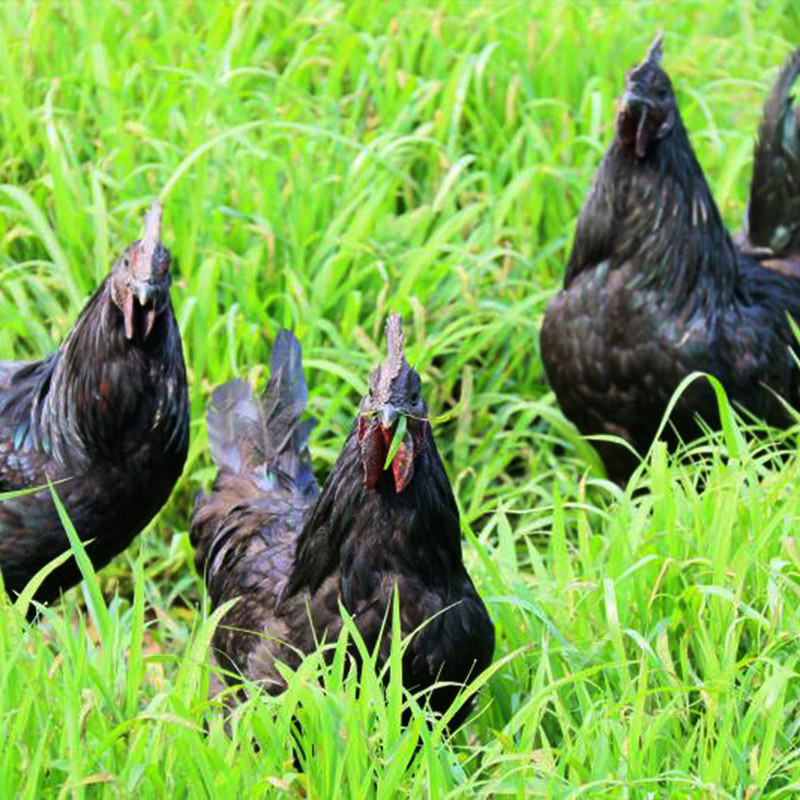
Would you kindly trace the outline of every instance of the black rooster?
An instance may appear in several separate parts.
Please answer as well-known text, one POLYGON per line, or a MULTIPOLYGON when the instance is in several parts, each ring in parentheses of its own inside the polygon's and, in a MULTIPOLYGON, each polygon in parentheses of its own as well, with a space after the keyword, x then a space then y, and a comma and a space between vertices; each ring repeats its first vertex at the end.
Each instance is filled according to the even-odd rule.
MULTIPOLYGON (((792 420, 780 398, 798 407, 798 370, 791 352, 797 348, 786 314, 800 321, 800 265, 791 258, 800 255, 800 147, 798 120, 788 95, 800 68, 800 50, 788 60, 766 105, 755 155, 755 166, 745 233, 737 247, 727 232, 684 127, 667 73, 661 67, 662 46, 659 38, 640 65, 629 72, 618 112, 615 138, 598 169, 578 223, 562 291, 548 304, 541 333, 541 350, 548 377, 563 410, 583 434, 613 434, 626 440, 642 455, 649 448, 672 394, 684 377, 696 370, 708 373, 720 379, 730 398, 773 426, 785 426, 792 420)), ((719 423, 716 399, 707 381, 697 381, 681 396, 665 435, 670 443, 691 440, 698 432, 697 416, 716 427, 719 423)), ((611 479, 626 482, 639 460, 620 444, 596 443, 611 479)))
MULTIPOLYGON (((155 203, 146 218, 144 238, 128 247, 88 303, 61 347, 47 359, 36 362, 0 362, 0 493, 58 482, 56 489, 82 541, 93 540, 86 549, 96 569, 125 549, 165 503, 182 471, 187 454, 189 425, 186 375, 181 339, 170 301, 170 253, 160 242, 161 206, 155 203)), ((0 502, 0 566, 8 593, 19 592, 36 572, 70 546, 48 489, 0 502)), ((35 597, 42 602, 51 601, 82 577, 72 558, 47 577, 35 597)))
MULTIPOLYGON (((402 630, 406 636, 428 621, 405 650, 403 680, 408 689, 422 690, 441 680, 460 685, 490 664, 494 646, 494 627, 462 561, 459 516, 453 493, 436 448, 421 391, 420 378, 404 359, 400 315, 391 315, 387 325, 388 357, 370 376, 370 388, 342 451, 320 493, 311 470, 307 441, 312 422, 299 422, 308 400, 299 344, 290 332, 280 331, 273 347, 270 381, 260 405, 245 382, 232 382, 215 390, 207 420, 211 453, 220 468, 211 496, 200 499, 191 528, 198 570, 204 572, 213 607, 237 596, 240 600, 223 620, 212 641, 217 661, 226 668, 261 683, 268 692, 279 693, 285 685, 274 663, 279 660, 293 666, 324 637, 330 642, 341 630, 340 602, 353 617, 368 647, 375 648, 396 586, 399 592, 402 630), (407 429, 389 470, 383 468, 400 415, 407 419, 407 429)), ((429 700, 434 711, 444 712, 460 689, 452 685, 434 689, 429 700)), ((380 642, 379 660, 387 658, 390 637, 386 632, 380 642)), ((467 713, 466 703, 453 720, 457 725, 467 713)))

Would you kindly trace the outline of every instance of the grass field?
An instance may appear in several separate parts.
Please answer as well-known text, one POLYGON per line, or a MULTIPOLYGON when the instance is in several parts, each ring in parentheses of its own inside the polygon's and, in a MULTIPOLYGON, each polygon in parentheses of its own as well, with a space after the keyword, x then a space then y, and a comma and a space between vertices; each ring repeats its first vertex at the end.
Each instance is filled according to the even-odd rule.
MULTIPOLYGON (((29 628, 8 603, 0 607, 0 798, 473 798, 788 798, 800 796, 800 542, 800 464, 794 456, 775 469, 729 415, 726 431, 700 445, 704 471, 669 460, 659 446, 626 493, 607 484, 591 448, 561 416, 546 385, 538 352, 538 330, 547 300, 558 287, 584 192, 613 133, 614 97, 658 28, 666 31, 665 56, 693 142, 729 225, 738 227, 746 198, 753 139, 763 98, 784 57, 800 40, 800 7, 793 2, 620 3, 485 2, 78 2, 0 3, 0 359, 38 357, 53 350, 120 249, 139 235, 142 212, 159 191, 165 200, 165 240, 177 260, 173 294, 190 372, 192 442, 185 473, 168 506, 128 552, 29 628), (261 379, 276 328, 290 325, 303 343, 316 428, 311 447, 319 475, 330 469, 382 347, 381 326, 389 309, 404 312, 411 358, 421 370, 433 414, 452 413, 435 433, 462 509, 465 559, 497 625, 496 665, 483 677, 477 709, 464 729, 450 740, 415 707, 408 729, 398 724, 406 699, 395 670, 385 698, 373 677, 357 690, 352 676, 311 656, 280 699, 254 698, 237 711, 228 737, 221 714, 206 701, 208 643, 215 620, 207 614, 186 531, 193 495, 211 476, 203 411, 211 387, 234 376, 261 379), (307 761, 297 772, 290 743, 293 718, 301 722, 307 761)), ((773 441, 794 451, 796 432, 773 441)))

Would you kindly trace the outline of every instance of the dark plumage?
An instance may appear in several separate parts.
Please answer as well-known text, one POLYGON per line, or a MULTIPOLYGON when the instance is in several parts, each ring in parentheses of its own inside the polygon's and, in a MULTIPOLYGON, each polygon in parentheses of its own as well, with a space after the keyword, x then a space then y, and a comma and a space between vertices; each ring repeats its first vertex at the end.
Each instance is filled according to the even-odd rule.
POLYGON ((800 47, 787 59, 765 104, 755 152, 748 209, 741 237, 745 247, 762 250, 762 255, 789 255, 800 259, 800 116, 794 106, 790 92, 800 72, 800 47))
MULTIPOLYGON (((396 584, 399 590, 402 629, 404 636, 431 620, 413 639, 404 656, 404 685, 421 690, 440 680, 462 684, 490 664, 494 646, 494 628, 462 561, 458 507, 436 448, 421 391, 420 378, 404 359, 399 315, 392 315, 387 326, 389 358, 371 374, 370 387, 341 453, 320 493, 311 472, 307 441, 310 424, 299 421, 307 396, 299 345, 290 332, 280 332, 274 345, 271 378, 260 405, 246 384, 234 381, 215 390, 208 416, 209 441, 219 472, 210 497, 200 499, 191 528, 198 570, 204 572, 213 607, 241 595, 214 635, 213 646, 218 662, 228 669, 259 682, 272 694, 285 688, 274 662, 283 661, 293 666, 323 638, 334 639, 341 629, 340 602, 354 618, 368 647, 375 647, 396 584), (383 468, 399 415, 407 416, 407 432, 389 470, 383 468)), ((432 709, 444 712, 459 690, 454 686, 436 689, 431 698, 432 709)), ((381 662, 389 652, 388 632, 380 643, 381 662)), ((456 717, 457 724, 467 712, 466 705, 456 717)))
MULTIPOLYGON (((786 426, 791 418, 776 394, 798 407, 798 372, 791 353, 797 346, 787 321, 787 312, 800 321, 800 267, 796 261, 800 217, 793 209, 800 200, 797 154, 798 127, 787 93, 798 71, 799 50, 787 63, 766 106, 757 147, 748 221, 749 232, 737 248, 726 230, 682 122, 669 78, 661 66, 661 40, 654 44, 644 61, 629 73, 619 109, 616 136, 598 169, 579 219, 562 291, 549 303, 541 333, 541 349, 547 375, 564 412, 584 434, 613 434, 629 441, 641 455, 648 450, 674 390, 685 376, 698 370, 717 376, 735 402, 774 426, 786 426)), ((673 412, 667 440, 690 440, 698 433, 697 414, 714 427, 719 424, 716 400, 707 381, 697 381, 686 391, 673 412)), ((611 478, 623 484, 638 462, 622 445, 596 443, 611 478)))
MULTIPOLYGON (((181 473, 187 455, 189 426, 186 375, 180 336, 170 301, 170 254, 160 241, 161 209, 156 203, 147 216, 144 238, 131 245, 113 266, 109 275, 88 302, 62 346, 48 358, 37 362, 0 362, 0 493, 62 481, 55 487, 82 541, 95 540, 86 549, 96 569, 125 549, 165 503, 181 473)), ((70 546, 47 489, 0 503, 0 564, 6 589, 12 596, 20 591, 37 571, 70 546)), ((50 601, 81 579, 76 563, 71 559, 48 577, 35 597, 42 602, 50 601)))

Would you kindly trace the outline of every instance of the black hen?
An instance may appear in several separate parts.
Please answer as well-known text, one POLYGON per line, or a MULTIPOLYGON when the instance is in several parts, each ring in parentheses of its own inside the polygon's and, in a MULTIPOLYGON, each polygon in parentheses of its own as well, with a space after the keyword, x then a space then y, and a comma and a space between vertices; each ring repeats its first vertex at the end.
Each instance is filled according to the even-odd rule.
MULTIPOLYGON (((62 481, 55 487, 82 541, 93 540, 86 549, 95 567, 99 569, 128 546, 165 503, 181 473, 187 455, 189 422, 186 373, 180 336, 170 301, 170 254, 160 241, 161 207, 156 203, 146 218, 144 238, 128 247, 90 300, 61 347, 41 362, 0 362, 0 493, 62 481)), ((39 569, 70 547, 48 489, 0 502, 0 566, 8 593, 19 592, 39 569)), ((42 602, 51 601, 81 578, 76 562, 71 559, 47 577, 35 597, 42 602)))
MULTIPOLYGON (((733 400, 773 426, 786 426, 791 418, 778 396, 798 406, 798 371, 791 352, 797 346, 787 321, 787 313, 800 321, 800 269, 791 259, 800 224, 800 216, 791 210, 800 202, 800 173, 797 159, 798 127, 787 93, 798 71, 798 53, 787 63, 767 105, 756 154, 747 243, 737 248, 725 228, 683 124, 668 76, 661 66, 661 40, 656 41, 641 64, 629 72, 619 108, 615 138, 599 168, 580 216, 562 290, 548 305, 541 334, 541 349, 547 375, 563 410, 583 434, 613 434, 626 440, 642 455, 648 450, 674 390, 686 375, 699 370, 718 377, 733 400)), ((697 415, 714 427, 719 424, 716 400, 707 381, 697 381, 685 392, 672 414, 666 435, 670 443, 693 438, 698 433, 697 415)), ((624 484, 639 460, 620 444, 596 443, 611 478, 624 484)))
MULTIPOLYGON (((204 572, 213 607, 240 595, 239 603, 225 616, 212 641, 218 663, 261 684, 272 694, 285 688, 275 661, 297 666, 300 653, 309 653, 323 637, 334 639, 341 629, 340 602, 354 619, 368 647, 376 647, 395 585, 399 591, 402 631, 406 636, 430 619, 405 650, 403 684, 419 691, 441 680, 461 684, 490 664, 494 646, 494 627, 462 562, 459 515, 453 493, 436 448, 421 391, 420 378, 404 359, 400 315, 392 315, 387 325, 388 357, 370 376, 370 391, 321 493, 311 472, 307 441, 310 424, 298 422, 308 399, 299 345, 290 332, 279 332, 272 355, 272 376, 260 405, 253 397, 248 384, 232 382, 215 390, 207 420, 212 454, 220 469, 211 496, 200 500, 191 528, 198 570, 204 572), (407 430, 389 470, 383 468, 400 415, 407 419, 407 430)), ((432 709, 444 712, 458 692, 458 685, 434 689, 430 700, 432 709)), ((388 654, 389 634, 380 641, 380 660, 388 654)), ((454 720, 457 725, 467 712, 466 704, 454 720)))

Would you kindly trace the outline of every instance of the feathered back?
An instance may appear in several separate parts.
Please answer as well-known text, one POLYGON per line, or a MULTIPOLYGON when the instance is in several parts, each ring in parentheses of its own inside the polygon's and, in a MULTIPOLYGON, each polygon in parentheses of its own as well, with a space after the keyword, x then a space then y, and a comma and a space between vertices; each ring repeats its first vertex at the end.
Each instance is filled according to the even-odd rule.
POLYGON ((775 255, 783 257, 800 254, 800 118, 794 106, 790 92, 800 72, 800 47, 786 61, 765 104, 754 155, 754 162, 745 234, 750 246, 769 248, 775 255))
POLYGON ((251 477, 262 483, 277 472, 289 478, 304 496, 313 496, 319 490, 311 468, 308 439, 316 420, 299 421, 306 408, 308 393, 302 365, 302 351, 299 343, 289 330, 280 330, 273 345, 270 379, 260 403, 256 399, 249 384, 238 380, 227 383, 214 390, 207 416, 208 437, 212 458, 218 466, 234 473, 251 477))

